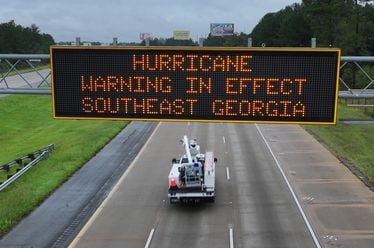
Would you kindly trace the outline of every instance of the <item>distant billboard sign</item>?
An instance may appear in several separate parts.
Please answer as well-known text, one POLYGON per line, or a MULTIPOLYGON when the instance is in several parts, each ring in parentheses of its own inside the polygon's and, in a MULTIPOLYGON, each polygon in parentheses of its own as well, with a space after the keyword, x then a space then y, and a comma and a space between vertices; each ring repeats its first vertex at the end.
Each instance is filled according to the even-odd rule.
POLYGON ((190 38, 190 31, 180 30, 177 30, 173 31, 173 36, 174 40, 189 40, 190 38))
POLYGON ((152 34, 150 33, 140 33, 140 40, 151 39, 152 38, 152 34))
POLYGON ((232 23, 211 23, 210 26, 210 32, 211 36, 229 36, 234 34, 234 24, 232 23))

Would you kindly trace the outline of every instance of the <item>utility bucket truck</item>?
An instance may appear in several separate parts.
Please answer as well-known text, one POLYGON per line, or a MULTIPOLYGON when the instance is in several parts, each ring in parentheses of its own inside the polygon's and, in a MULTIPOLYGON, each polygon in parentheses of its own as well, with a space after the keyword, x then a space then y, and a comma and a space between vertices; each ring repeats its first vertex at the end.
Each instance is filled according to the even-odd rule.
POLYGON ((184 136, 182 141, 185 149, 185 154, 183 154, 179 160, 175 159, 172 160, 172 167, 168 177, 169 183, 169 187, 168 196, 170 200, 170 203, 176 203, 181 202, 185 203, 192 202, 214 202, 215 198, 215 164, 217 160, 214 156, 213 152, 207 152, 204 154, 200 152, 200 147, 196 142, 196 140, 189 140, 187 136, 184 136))

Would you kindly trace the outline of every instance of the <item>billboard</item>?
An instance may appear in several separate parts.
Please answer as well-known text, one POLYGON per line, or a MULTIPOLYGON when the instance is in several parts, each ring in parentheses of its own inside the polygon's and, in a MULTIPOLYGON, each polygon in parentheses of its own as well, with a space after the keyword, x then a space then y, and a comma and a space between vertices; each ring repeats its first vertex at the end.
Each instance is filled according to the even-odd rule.
POLYGON ((270 123, 333 124, 336 122, 336 116, 340 55, 340 49, 309 49, 231 48, 210 48, 132 47, 77 47, 51 46, 53 110, 54 119, 115 119, 159 121, 163 120, 184 121, 270 123))
POLYGON ((173 32, 173 36, 174 40, 189 40, 190 38, 190 31, 178 30, 174 31, 173 32))
POLYGON ((210 26, 210 35, 213 36, 229 36, 234 34, 234 24, 232 23, 211 23, 210 26))
POLYGON ((139 35, 140 40, 142 40, 142 41, 146 39, 152 39, 152 34, 150 33, 140 33, 140 37, 139 35))

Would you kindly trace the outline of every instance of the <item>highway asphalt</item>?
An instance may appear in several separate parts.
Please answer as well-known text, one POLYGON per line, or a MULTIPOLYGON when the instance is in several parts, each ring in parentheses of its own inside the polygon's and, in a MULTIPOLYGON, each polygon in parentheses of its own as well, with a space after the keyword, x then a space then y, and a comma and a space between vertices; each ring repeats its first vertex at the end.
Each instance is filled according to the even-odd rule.
POLYGON ((109 196, 72 243, 70 247, 147 247, 147 239, 149 247, 230 247, 230 243, 235 247, 316 247, 312 237, 273 158, 255 125, 238 124, 184 123, 160 123, 149 141, 109 196), (168 177, 172 158, 179 157, 184 150, 179 140, 185 134, 197 139, 201 146, 201 151, 207 150, 214 151, 218 161, 216 169, 216 202, 212 204, 171 205, 167 199, 168 177))
POLYGON ((374 243, 374 193, 356 177, 335 157, 299 125, 201 123, 133 122, 64 185, 0 241, 0 247, 144 247, 148 248, 167 247, 303 247, 349 247, 372 248, 374 243), (172 158, 178 158, 184 150, 180 140, 185 134, 197 139, 203 150, 213 151, 218 159, 216 170, 216 202, 204 204, 170 204, 167 197, 168 177, 172 158), (118 183, 113 185, 120 176, 118 183))
MULTIPOLYGON (((3 79, 0 84, 0 89, 3 88, 32 88, 30 87, 36 88, 43 80, 44 77, 49 84, 50 82, 50 69, 43 69, 38 71, 38 73, 34 72, 34 71, 26 73, 21 73, 22 77, 18 75, 11 76, 7 76, 4 81, 3 79)), ((46 82, 43 82, 44 85, 46 85, 46 82)), ((0 79, 2 75, 0 75, 0 79)))

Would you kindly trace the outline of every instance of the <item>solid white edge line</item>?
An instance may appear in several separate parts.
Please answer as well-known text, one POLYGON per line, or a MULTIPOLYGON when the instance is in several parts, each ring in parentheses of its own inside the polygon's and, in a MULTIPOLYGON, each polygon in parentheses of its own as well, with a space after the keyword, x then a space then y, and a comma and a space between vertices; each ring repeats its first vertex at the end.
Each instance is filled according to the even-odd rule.
POLYGON ((233 232, 233 228, 231 226, 229 229, 229 248, 234 248, 233 232))
POLYGON ((131 170, 138 159, 143 152, 161 124, 161 122, 159 122, 156 127, 153 131, 149 138, 143 146, 135 158, 115 185, 107 196, 87 222, 83 227, 78 234, 70 244, 68 247, 69 248, 77 247, 76 246, 81 237, 85 234, 102 210, 106 205, 109 200, 119 187, 119 186, 126 177, 131 170))
POLYGON ((154 231, 156 230, 152 229, 151 230, 146 243, 144 248, 149 248, 151 241, 153 237, 154 231))
POLYGON ((264 136, 258 125, 259 124, 255 124, 256 127, 261 136, 270 152, 273 158, 285 181, 298 208, 299 212, 300 212, 307 227, 311 235, 316 246, 316 247, 321 248, 321 246, 317 237, 314 231, 301 206, 301 205, 298 200, 295 193, 292 188, 283 170, 280 165, 280 164, 267 141, 264 136))
POLYGON ((230 176, 229 167, 226 167, 226 170, 227 180, 230 180, 230 176))

